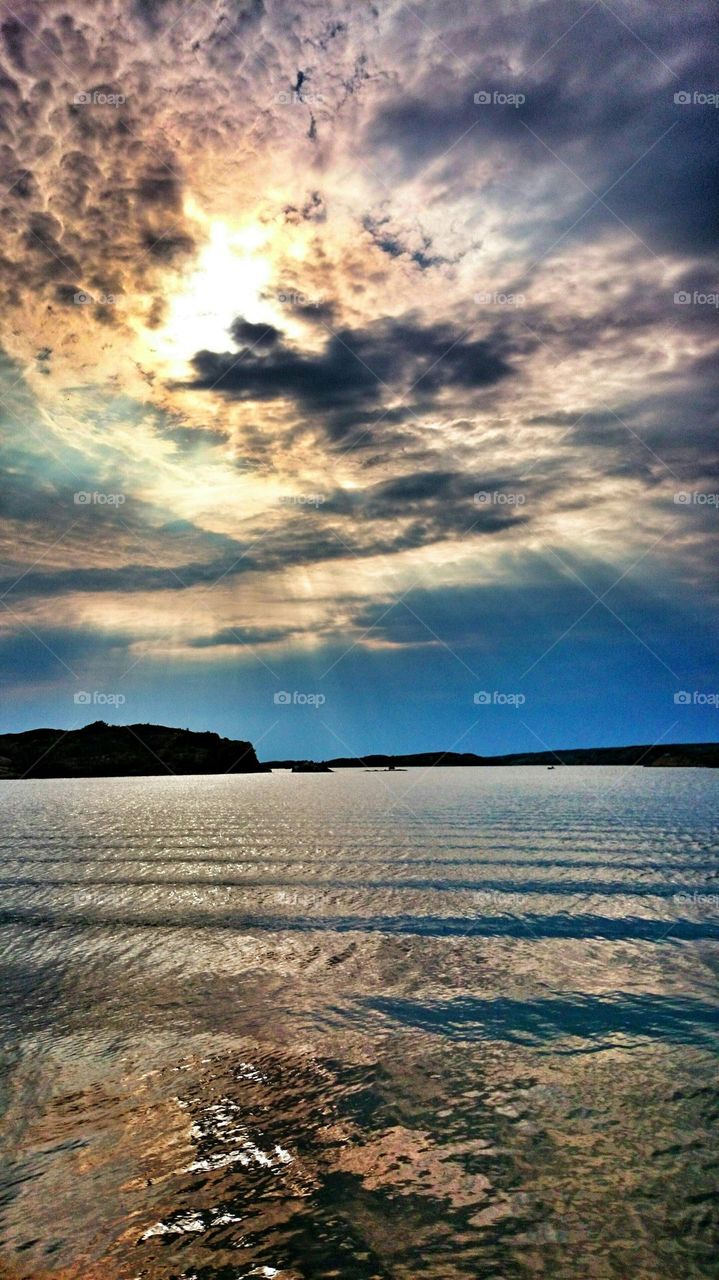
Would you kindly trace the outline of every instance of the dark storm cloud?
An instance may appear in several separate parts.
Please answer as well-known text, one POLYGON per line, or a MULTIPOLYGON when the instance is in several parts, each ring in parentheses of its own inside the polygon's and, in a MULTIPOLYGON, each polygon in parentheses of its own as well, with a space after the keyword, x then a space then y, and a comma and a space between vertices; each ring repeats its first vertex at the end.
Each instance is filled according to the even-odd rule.
MULTIPOLYGON (((398 476, 363 489, 339 490, 327 497, 322 508, 323 513, 353 515, 361 520, 392 523, 420 515, 424 521, 426 529, 432 540, 473 531, 481 534, 501 530, 528 519, 514 503, 500 500, 486 508, 476 501, 476 494, 489 492, 497 495, 516 494, 522 488, 520 478, 485 473, 477 477, 466 472, 432 470, 428 465, 425 470, 398 476)), ((531 488, 536 502, 550 492, 553 486, 545 481, 534 480, 531 488)), ((522 507, 526 501, 526 492, 522 491, 522 507)))
MULTIPOLYGON (((329 336, 325 347, 318 355, 274 340, 269 351, 230 353, 199 352, 193 360, 197 376, 187 385, 245 400, 292 400, 302 412, 323 415, 329 435, 342 438, 357 419, 382 401, 386 393, 395 394, 408 385, 421 387, 423 392, 439 393, 444 387, 471 393, 494 385, 514 372, 504 355, 504 343, 490 338, 474 338, 446 324, 427 325, 411 319, 378 321, 362 329, 341 329, 329 336)), ((263 326, 250 326, 252 333, 263 326)))
POLYGON ((248 348, 261 350, 275 346, 280 339, 280 332, 272 324, 254 324, 239 316, 233 323, 230 330, 231 336, 240 349, 248 348))

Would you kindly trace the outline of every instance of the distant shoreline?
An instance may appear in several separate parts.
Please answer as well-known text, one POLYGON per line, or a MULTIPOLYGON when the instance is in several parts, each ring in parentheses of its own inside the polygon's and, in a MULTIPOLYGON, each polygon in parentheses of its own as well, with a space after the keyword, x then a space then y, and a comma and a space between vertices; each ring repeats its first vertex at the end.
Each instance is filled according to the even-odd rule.
POLYGON ((0 736, 0 779, 115 777, 249 773, 266 773, 285 768, 298 773, 327 773, 342 769, 397 770, 413 767, 492 767, 526 765, 549 767, 612 764, 647 767, 719 767, 719 743, 641 744, 621 747, 577 748, 488 756, 447 751, 398 754, 371 754, 361 757, 341 757, 320 761, 288 759, 259 762, 251 742, 224 738, 217 734, 150 724, 115 726, 100 721, 69 731, 45 728, 0 736))
POLYGON ((562 749, 528 753, 516 753, 494 756, 482 756, 474 753, 432 752, 390 755, 373 754, 362 757, 337 757, 318 762, 294 760, 276 760, 268 762, 272 769, 291 769, 315 763, 331 770, 349 768, 384 769, 418 767, 494 767, 524 765, 545 766, 598 765, 607 764, 638 765, 650 767, 719 767, 719 743, 666 744, 641 744, 622 747, 562 749))

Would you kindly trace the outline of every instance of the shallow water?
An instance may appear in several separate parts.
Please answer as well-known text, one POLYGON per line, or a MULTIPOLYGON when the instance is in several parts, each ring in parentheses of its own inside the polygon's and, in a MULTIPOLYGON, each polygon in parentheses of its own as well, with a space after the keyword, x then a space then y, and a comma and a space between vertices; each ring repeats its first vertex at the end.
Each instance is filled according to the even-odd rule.
POLYGON ((719 776, 710 770, 594 768, 417 769, 401 774, 270 775, 1 783, 0 1018, 4 1070, 0 1106, 0 1276, 94 1280, 228 1280, 271 1275, 281 1280, 442 1280, 582 1277, 592 1280, 688 1280, 716 1275, 718 1177, 716 1158, 719 918, 719 776))

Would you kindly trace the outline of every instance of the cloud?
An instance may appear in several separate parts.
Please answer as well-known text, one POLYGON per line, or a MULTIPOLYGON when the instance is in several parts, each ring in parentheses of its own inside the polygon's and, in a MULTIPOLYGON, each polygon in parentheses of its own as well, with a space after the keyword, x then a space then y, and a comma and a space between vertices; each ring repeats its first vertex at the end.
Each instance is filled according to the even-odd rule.
POLYGON ((330 436, 342 440, 367 413, 390 398, 421 386, 424 393, 436 393, 448 389, 470 393, 492 386, 513 373, 498 340, 471 337, 445 324, 423 324, 411 318, 377 321, 361 329, 342 328, 328 334, 324 348, 318 353, 305 351, 285 341, 281 343, 274 328, 261 333, 262 326, 247 326, 245 321, 233 325, 233 335, 241 346, 240 354, 200 351, 194 358, 196 376, 187 386, 249 401, 289 400, 303 413, 320 415, 330 436), (255 349, 244 345, 254 337, 255 349))
POLYGON ((262 351, 276 345, 280 339, 280 333, 272 324, 251 323, 240 317, 233 322, 230 330, 232 338, 240 349, 255 349, 262 351))
POLYGON ((269 645, 284 642, 292 635, 296 635, 299 629, 293 627, 290 623, 284 626, 270 627, 252 627, 242 626, 226 628, 212 634, 195 638, 190 641, 189 648, 200 649, 250 646, 269 645))
MULTIPOLYGON (((69 654, 55 617, 61 597, 73 636, 102 662, 110 649, 210 663, 237 648, 353 644, 397 592, 421 580, 427 594, 407 599, 451 643, 517 645, 515 622, 551 642, 553 622, 569 625, 580 593, 559 592, 556 573, 526 569, 539 547, 552 547, 583 574, 594 555, 633 583, 639 606, 658 595, 655 553, 670 597, 675 583, 698 584, 710 609, 714 508, 673 504, 678 488, 710 492, 718 480, 715 307, 673 302, 676 292, 707 295, 716 287, 716 110, 673 101, 675 90, 716 90, 710 7, 701 0, 674 0, 613 15, 606 5, 527 2, 520 19, 500 0, 467 9, 424 0, 420 22, 402 6, 280 5, 272 0, 187 6, 184 0, 101 0, 89 9, 73 0, 25 0, 2 31, 0 83, 3 247, 0 276, 9 352, 0 365, 0 412, 6 437, 1 581, 8 662, 31 640, 22 623, 69 654), (123 505, 75 505, 77 490, 123 494, 123 505)), ((371 644, 431 646, 438 642, 398 609, 373 630, 371 644)))
POLYGON ((512 189, 515 207, 508 212, 514 217, 522 206, 533 212, 532 245, 549 244, 581 218, 573 236, 586 237, 625 223, 657 253, 667 250, 702 255, 716 248, 717 192, 710 178, 719 157, 719 139, 711 106, 684 106, 673 101, 677 90, 712 92, 718 74, 709 7, 701 0, 683 6, 667 5, 661 15, 648 9, 623 20, 603 5, 588 5, 582 15, 571 4, 531 5, 519 28, 497 3, 485 5, 475 17, 471 41, 462 16, 449 30, 433 3, 425 9, 426 28, 407 33, 404 55, 418 66, 410 91, 402 78, 388 85, 366 121, 366 143, 404 181, 431 165, 446 189, 462 169, 483 176, 489 200, 512 189), (538 205, 532 199, 544 174, 552 181, 555 200, 538 205), (426 31, 441 28, 446 57, 437 59, 438 50, 426 31), (520 94, 520 105, 506 104, 506 96, 520 94))

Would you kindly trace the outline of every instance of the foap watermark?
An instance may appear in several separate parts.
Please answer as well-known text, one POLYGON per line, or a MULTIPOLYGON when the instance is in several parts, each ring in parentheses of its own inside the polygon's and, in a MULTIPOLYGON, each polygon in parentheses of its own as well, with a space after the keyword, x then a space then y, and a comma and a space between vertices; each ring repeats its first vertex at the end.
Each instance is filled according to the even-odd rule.
POLYGON ((473 501, 475 505, 481 507, 494 505, 503 506, 522 506, 526 501, 526 495, 520 491, 509 492, 501 491, 478 491, 473 496, 473 501))
POLYGON ((473 98, 474 103, 478 105, 488 105, 511 106, 517 108, 526 102, 526 96, 521 93, 507 93, 496 90, 492 91, 478 91, 474 93, 473 98))
POLYGON ((287 691, 278 691, 273 696, 273 701, 275 705, 282 706, 312 706, 316 708, 323 705, 326 701, 325 695, 320 693, 307 693, 295 690, 291 692, 287 691))
POLYGON ((98 505, 103 506, 118 506, 123 505, 126 501, 126 495, 122 493, 109 493, 94 491, 79 491, 74 494, 74 504, 80 506, 98 505))
POLYGON ((476 905, 481 908, 483 907, 489 909, 496 908, 502 910, 506 910, 507 906, 507 892, 496 889, 489 889, 487 890, 477 890, 474 895, 474 900, 476 905))
POLYGON ((719 493, 712 493, 696 491, 677 491, 673 496, 673 502, 677 505, 694 505, 719 507, 719 493))
POLYGON ((474 297, 475 304, 483 306, 492 306, 523 307, 526 303, 526 298, 524 294, 518 293, 496 291, 492 292, 487 291, 477 293, 474 297))
POLYGON ((719 894, 695 892, 678 892, 673 895, 674 901, 678 903, 691 904, 702 906, 707 906, 713 909, 719 909, 719 894))
POLYGON ((74 94, 73 101, 74 106, 91 106, 112 107, 116 108, 121 106, 126 102, 126 98, 123 94, 110 92, 110 93, 103 90, 93 90, 91 91, 81 91, 74 94))
POLYGON ((300 291, 292 290, 283 290, 276 295, 276 300, 282 305, 303 308, 319 308, 322 304, 323 300, 321 297, 308 295, 300 291))
POLYGON ((685 306, 689 305, 719 307, 719 292, 704 292, 700 290, 681 290, 675 292, 673 296, 674 304, 685 306))
POLYGON ((326 500, 325 496, 321 494, 291 494, 289 495, 281 495, 278 499, 279 505, 292 506, 313 506, 317 508, 323 504, 326 500))
POLYGON ((76 705, 97 705, 120 706, 125 704, 126 698, 124 694, 118 693, 107 693, 95 690, 91 692, 87 691, 79 691, 74 694, 73 700, 76 705))
POLYGON ((280 91, 275 97, 274 101, 280 105, 288 105, 321 106, 325 100, 323 95, 310 91, 290 90, 292 91, 280 91))
POLYGON ((81 289, 73 295, 73 301, 74 305, 87 306, 119 306, 123 300, 121 295, 102 292, 95 295, 89 293, 81 289))
POLYGON ((675 692, 673 701, 675 705, 690 706, 706 706, 719 707, 719 693, 715 692, 689 691, 684 690, 675 692))
POLYGON ((693 91, 676 91, 673 96, 675 105, 690 105, 711 106, 715 108, 719 107, 719 93, 715 92, 693 91))
POLYGON ((497 690, 489 691, 484 690, 475 693, 473 697, 473 701, 475 705, 484 706, 494 705, 495 706, 511 706, 518 707, 526 704, 526 696, 520 692, 506 692, 497 690))

